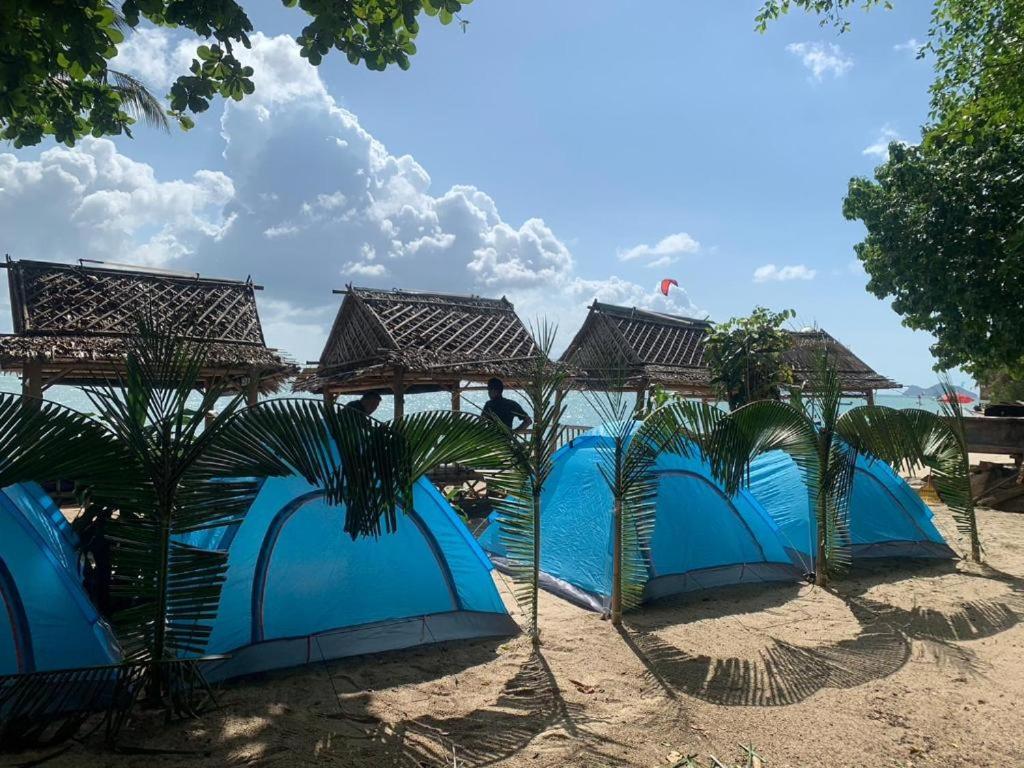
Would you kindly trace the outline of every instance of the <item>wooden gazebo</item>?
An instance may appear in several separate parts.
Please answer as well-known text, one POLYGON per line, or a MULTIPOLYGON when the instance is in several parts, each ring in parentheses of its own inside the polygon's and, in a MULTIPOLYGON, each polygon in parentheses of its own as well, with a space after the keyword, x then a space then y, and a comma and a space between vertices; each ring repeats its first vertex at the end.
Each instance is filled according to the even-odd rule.
MULTIPOLYGON (((612 385, 637 390, 641 397, 654 385, 685 395, 704 398, 714 397, 710 370, 704 359, 705 339, 712 325, 707 321, 594 302, 583 325, 563 354, 561 360, 579 371, 578 382, 582 387, 602 388, 612 385), (607 381, 609 369, 616 372, 616 382, 607 381)), ((901 385, 880 375, 824 330, 793 332, 794 344, 787 356, 797 384, 807 381, 814 369, 816 356, 823 347, 829 350, 846 394, 865 397, 872 402, 875 390, 897 388, 901 385)))
POLYGON ((127 336, 135 329, 139 314, 143 312, 180 332, 181 337, 205 342, 208 360, 200 376, 204 382, 227 381, 232 388, 245 392, 250 403, 257 401, 259 393, 272 393, 299 370, 297 365, 266 346, 253 293, 260 288, 249 280, 241 281, 203 278, 196 274, 173 273, 137 267, 56 263, 8 259, 0 265, 8 271, 14 333, 0 335, 0 370, 21 375, 25 394, 39 398, 47 387, 56 384, 85 385, 118 381, 124 372, 127 336))
POLYGON ((529 331, 515 313, 513 305, 508 300, 434 293, 348 287, 340 292, 344 297, 319 361, 299 377, 295 388, 321 394, 330 402, 339 394, 370 391, 385 391, 394 394, 396 419, 404 413, 404 394, 444 391, 452 392, 452 409, 459 410, 461 391, 466 384, 484 382, 492 376, 502 377, 511 388, 517 385, 541 353, 529 331))

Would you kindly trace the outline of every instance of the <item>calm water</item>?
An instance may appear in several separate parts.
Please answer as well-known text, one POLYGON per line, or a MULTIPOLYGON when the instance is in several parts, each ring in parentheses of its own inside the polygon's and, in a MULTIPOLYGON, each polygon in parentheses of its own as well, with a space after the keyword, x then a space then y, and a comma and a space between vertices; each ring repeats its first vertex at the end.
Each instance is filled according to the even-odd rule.
MULTIPOLYGON (((601 421, 588 396, 578 392, 568 394, 565 423, 595 427, 601 421)), ((82 390, 76 387, 54 386, 45 392, 46 399, 63 404, 81 412, 89 413, 93 410, 88 399, 82 390)), ((451 402, 449 393, 432 393, 406 396, 406 413, 431 410, 446 410, 450 408, 451 402)), ((876 395, 876 403, 899 409, 910 408, 921 408, 935 412, 941 409, 935 400, 911 398, 898 395, 876 395)), ((481 389, 462 393, 462 409, 469 412, 476 412, 481 409, 487 398, 486 392, 481 389)), ((0 375, 0 391, 20 393, 20 380, 14 375, 0 375)), ((390 419, 393 414, 393 403, 391 397, 385 397, 375 416, 382 419, 390 419)), ((845 409, 864 404, 863 399, 851 399, 843 403, 845 409)), ((311 397, 305 394, 293 395, 289 393, 279 396, 311 397)), ((520 399, 514 392, 511 397, 520 399)))

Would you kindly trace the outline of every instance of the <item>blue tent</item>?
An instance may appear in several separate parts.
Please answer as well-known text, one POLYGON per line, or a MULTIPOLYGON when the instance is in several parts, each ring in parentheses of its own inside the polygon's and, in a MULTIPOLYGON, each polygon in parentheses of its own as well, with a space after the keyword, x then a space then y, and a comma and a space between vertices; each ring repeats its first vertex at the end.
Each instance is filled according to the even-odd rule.
POLYGON ((424 478, 414 487, 414 509, 399 515, 397 532, 353 541, 343 530, 344 507, 327 505, 321 492, 300 477, 267 478, 243 523, 226 532, 213 533, 205 545, 195 539, 189 543, 228 550, 229 568, 207 653, 231 653, 231 659, 211 665, 206 673, 213 680, 340 657, 404 648, 424 643, 513 634, 519 630, 505 609, 490 574, 491 563, 442 495, 424 478))
MULTIPOLYGON (((775 522, 752 496, 743 490, 731 499, 711 476, 708 465, 700 458, 688 458, 663 453, 655 467, 659 480, 655 525, 651 539, 645 600, 686 591, 737 583, 800 579, 802 574, 789 557, 775 522)), ((556 453, 552 472, 542 497, 541 536, 541 567, 544 587, 594 610, 606 611, 610 602, 613 563, 612 496, 600 472, 601 445, 612 441, 605 430, 596 429, 572 441, 556 453)), ((481 538, 481 544, 500 568, 507 565, 506 551, 495 516, 481 538)))
POLYGON ((118 660, 119 652, 108 626, 101 619, 83 589, 76 548, 76 537, 58 508, 41 488, 33 483, 23 483, 0 489, 0 661, 0 675, 55 670, 110 664, 118 660))
MULTIPOLYGON (((895 557, 951 558, 956 557, 934 525, 932 511, 909 486, 884 462, 860 455, 857 459, 849 511, 852 558, 895 557)), ((749 491, 776 521, 795 561, 808 571, 812 570, 817 528, 806 486, 795 462, 785 452, 775 451, 759 457, 751 464, 749 491)))

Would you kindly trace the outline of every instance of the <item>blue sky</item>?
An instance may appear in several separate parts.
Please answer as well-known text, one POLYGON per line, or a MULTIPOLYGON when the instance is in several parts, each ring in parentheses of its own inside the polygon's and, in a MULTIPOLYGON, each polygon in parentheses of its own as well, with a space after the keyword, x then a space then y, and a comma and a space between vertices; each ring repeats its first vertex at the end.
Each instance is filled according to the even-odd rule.
MULTIPOLYGON (((247 3, 256 28, 257 95, 241 107, 216 104, 191 132, 166 135, 139 127, 134 140, 86 144, 72 153, 46 146, 26 151, 0 147, 0 215, 13 225, 4 248, 15 257, 72 259, 84 254, 227 276, 250 275, 268 287, 260 304, 270 340, 302 359, 316 358, 337 304, 330 290, 347 283, 510 296, 525 317, 548 314, 571 336, 592 298, 725 319, 758 305, 796 309, 799 324, 825 327, 881 372, 905 383, 932 383, 930 337, 904 329, 890 307, 867 293, 851 247, 864 232, 841 216, 841 201, 850 176, 870 174, 888 137, 913 140, 926 117, 931 68, 905 44, 927 35, 928 3, 899 3, 894 11, 851 12, 854 28, 842 36, 802 14, 791 14, 762 35, 752 29, 758 3, 682 0, 644 3, 524 3, 478 0, 466 8, 467 32, 425 19, 411 71, 368 72, 332 54, 316 72, 296 58, 287 38, 304 24, 304 15, 274 3, 247 3), (674 277, 683 289, 665 302, 653 290, 661 277, 674 277)), ((173 33, 150 31, 135 38, 121 60, 161 93, 187 53, 173 33)))

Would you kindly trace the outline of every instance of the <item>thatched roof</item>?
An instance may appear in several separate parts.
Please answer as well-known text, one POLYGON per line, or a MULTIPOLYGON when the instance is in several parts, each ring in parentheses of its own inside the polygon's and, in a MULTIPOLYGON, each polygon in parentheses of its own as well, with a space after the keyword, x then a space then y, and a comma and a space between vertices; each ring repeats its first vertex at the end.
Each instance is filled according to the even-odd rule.
POLYGON ((183 338, 205 341, 208 345, 206 377, 246 378, 254 373, 259 377, 261 391, 272 391, 298 370, 296 365, 266 345, 257 310, 253 282, 212 279, 137 268, 99 267, 23 260, 9 261, 0 266, 7 267, 14 329, 14 334, 0 335, 0 368, 21 373, 28 362, 42 364, 43 383, 87 384, 106 380, 123 366, 126 352, 125 339, 135 329, 139 313, 145 313, 170 327, 179 329, 183 338))
POLYGON ((403 388, 409 392, 437 391, 454 387, 462 380, 479 381, 496 375, 512 382, 520 379, 541 352, 507 299, 349 287, 343 292, 344 298, 316 368, 301 376, 295 387, 314 392, 340 392, 391 388, 398 373, 402 376, 403 388))
MULTIPOLYGON (((594 302, 583 325, 562 356, 562 361, 581 371, 580 382, 583 386, 607 386, 608 370, 615 371, 616 383, 632 387, 653 384, 684 393, 708 396, 712 391, 710 371, 704 359, 704 343, 711 324, 707 321, 594 302)), ((875 372, 848 349, 824 331, 793 332, 794 348, 787 354, 797 382, 805 381, 814 369, 816 355, 826 345, 837 368, 845 391, 852 392, 900 387, 896 383, 875 372)))

